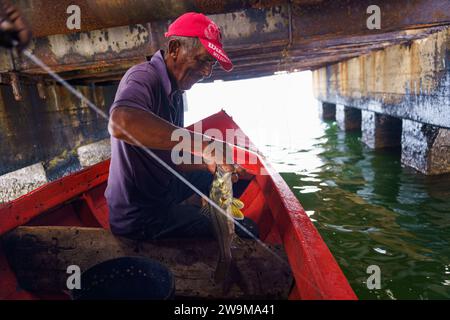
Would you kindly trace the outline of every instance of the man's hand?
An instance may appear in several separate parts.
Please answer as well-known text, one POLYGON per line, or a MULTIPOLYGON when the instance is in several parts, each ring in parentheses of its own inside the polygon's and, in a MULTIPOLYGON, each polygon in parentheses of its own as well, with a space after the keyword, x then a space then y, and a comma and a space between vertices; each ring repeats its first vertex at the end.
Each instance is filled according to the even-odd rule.
POLYGON ((215 173, 217 165, 220 165, 225 171, 229 172, 233 172, 232 179, 233 183, 237 182, 239 178, 243 178, 247 180, 251 179, 252 175, 247 172, 244 168, 234 163, 233 158, 233 146, 227 143, 222 141, 214 140, 205 147, 203 151, 203 158, 206 164, 209 171, 213 174, 215 173))
POLYGON ((208 170, 213 174, 215 173, 217 165, 219 165, 227 172, 234 172, 235 170, 233 159, 233 150, 231 146, 227 143, 222 141, 214 140, 208 143, 207 143, 202 152, 202 157, 207 166, 208 170))
POLYGON ((3 46, 9 48, 16 46, 19 50, 23 50, 29 43, 32 35, 27 23, 18 10, 7 0, 0 0, 0 46, 3 46))

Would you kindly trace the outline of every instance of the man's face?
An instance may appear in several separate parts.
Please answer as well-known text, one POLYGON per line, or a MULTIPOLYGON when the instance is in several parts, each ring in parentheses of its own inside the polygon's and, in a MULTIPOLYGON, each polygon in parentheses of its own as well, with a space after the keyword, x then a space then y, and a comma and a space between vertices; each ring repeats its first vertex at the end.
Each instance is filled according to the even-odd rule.
POLYGON ((216 61, 206 50, 202 44, 198 48, 191 50, 187 50, 181 46, 177 50, 174 61, 174 66, 172 70, 172 74, 176 81, 179 89, 184 90, 188 90, 196 83, 211 75, 213 66, 215 65, 216 61))

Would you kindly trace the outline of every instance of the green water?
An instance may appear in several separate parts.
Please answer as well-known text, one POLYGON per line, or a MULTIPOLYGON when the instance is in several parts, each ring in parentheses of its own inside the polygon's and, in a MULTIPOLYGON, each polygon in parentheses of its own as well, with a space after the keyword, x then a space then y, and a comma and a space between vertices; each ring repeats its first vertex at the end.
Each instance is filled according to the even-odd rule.
POLYGON ((298 198, 322 236, 360 299, 450 299, 450 175, 428 177, 400 165, 400 149, 385 151, 372 151, 361 143, 361 133, 345 133, 339 130, 335 122, 325 122, 310 141, 309 147, 297 150, 286 148, 270 152, 273 162, 290 170, 281 169, 281 174, 298 198), (366 283, 369 275, 366 271, 369 265, 378 265, 381 271, 381 290, 368 290, 366 283))

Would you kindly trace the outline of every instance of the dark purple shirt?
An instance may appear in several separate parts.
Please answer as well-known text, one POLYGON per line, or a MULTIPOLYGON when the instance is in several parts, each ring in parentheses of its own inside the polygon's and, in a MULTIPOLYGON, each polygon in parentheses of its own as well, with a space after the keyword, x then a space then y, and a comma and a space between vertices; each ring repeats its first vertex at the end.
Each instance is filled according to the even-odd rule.
MULTIPOLYGON (((157 162, 143 149, 129 144, 121 140, 111 137, 111 160, 108 183, 105 195, 109 208, 109 219, 112 232, 116 234, 127 234, 135 232, 143 222, 157 223, 162 219, 161 212, 170 199, 169 186, 173 177, 171 173, 157 162)), ((182 91, 174 90, 163 58, 164 54, 161 50, 154 54, 151 60, 134 66, 127 71, 121 80, 113 103, 110 109, 110 115, 116 107, 123 106, 139 109, 156 115, 182 128, 184 121, 182 91)), ((151 150, 167 163, 173 166, 170 157, 170 151, 151 150)))

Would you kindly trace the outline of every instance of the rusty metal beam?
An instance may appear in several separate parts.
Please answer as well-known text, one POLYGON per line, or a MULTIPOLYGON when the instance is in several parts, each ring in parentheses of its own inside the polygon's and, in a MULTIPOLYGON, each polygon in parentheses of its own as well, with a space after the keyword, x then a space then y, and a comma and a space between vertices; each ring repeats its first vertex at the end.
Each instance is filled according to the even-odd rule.
MULTIPOLYGON (((111 81, 120 79, 126 69, 134 64, 144 61, 146 55, 150 55, 160 47, 153 44, 163 40, 153 24, 134 28, 124 27, 92 32, 79 38, 66 35, 61 35, 38 39, 33 46, 33 51, 43 58, 45 62, 67 79, 89 82, 111 81), (148 42, 148 38, 153 39, 152 43, 148 42)), ((249 67, 253 74, 258 71, 261 65, 270 65, 272 71, 314 69, 324 64, 334 62, 367 53, 371 50, 380 49, 392 44, 404 42, 419 38, 442 29, 442 26, 428 29, 392 32, 367 36, 343 36, 332 39, 323 39, 315 41, 302 40, 288 47, 288 41, 282 37, 283 30, 267 31, 268 36, 277 39, 276 34, 281 35, 280 40, 267 41, 261 44, 255 45, 251 43, 233 47, 229 53, 235 65, 235 70, 229 74, 222 72, 219 67, 214 71, 212 80, 241 78, 240 72, 249 67)), ((21 62, 22 71, 29 74, 42 73, 39 69, 25 61, 21 62)))
MULTIPOLYGON (((13 0, 23 12, 31 25, 34 36, 39 37, 57 34, 65 34, 77 32, 82 32, 106 28, 164 20, 173 19, 186 12, 193 11, 208 14, 215 14, 231 12, 251 8, 265 8, 288 3, 288 0, 186 0, 175 1, 157 0, 34 0, 13 0), (81 30, 70 30, 65 26, 68 15, 66 11, 69 6, 74 4, 80 6, 82 21, 81 30)), ((297 0, 297 4, 309 4, 319 2, 310 0, 297 0)))
POLYGON ((293 22, 293 37, 305 39, 315 37, 329 38, 338 35, 346 35, 379 34, 391 31, 420 28, 450 24, 450 1, 446 0, 435 0, 431 1, 419 0, 398 0, 394 1, 386 0, 380 0, 375 2, 371 0, 359 0, 355 1, 351 0, 340 1, 332 0, 326 0, 319 4, 308 6, 295 6, 292 8, 293 22), (369 16, 366 11, 369 6, 374 4, 379 5, 381 13, 381 29, 368 30, 366 21, 369 16))
MULTIPOLYGON (((432 25, 450 24, 450 1, 436 0, 432 2, 420 0, 377 1, 382 11, 382 30, 368 30, 366 26, 366 8, 371 2, 367 0, 325 1, 291 1, 290 5, 269 6, 287 1, 196 1, 196 5, 211 3, 215 3, 218 11, 232 10, 240 6, 252 8, 234 12, 215 15, 211 17, 222 27, 226 49, 235 64, 235 70, 229 75, 218 69, 213 79, 232 79, 241 77, 240 72, 247 74, 248 67, 251 74, 257 74, 260 67, 262 73, 279 68, 294 70, 315 69, 327 64, 363 54, 373 50, 425 36, 439 27, 428 27, 432 25), (260 5, 265 9, 253 8, 260 5)), ((122 75, 127 68, 141 61, 164 45, 165 39, 163 35, 171 20, 163 20, 148 23, 63 35, 56 35, 34 39, 30 49, 52 68, 68 79, 95 81, 111 81, 122 75)), ((17 71, 29 74, 42 74, 40 70, 26 60, 15 60, 13 64, 5 58, 0 60, 0 71, 17 71), (12 65, 16 66, 16 70, 12 70, 12 65)), ((129 8, 121 7, 125 1, 108 1, 104 8, 107 16, 117 14, 117 8, 123 8, 122 15, 127 16, 129 8)), ((25 7, 41 3, 37 0, 18 0, 25 7)), ((146 1, 143 8, 161 1, 146 1)), ((54 21, 47 21, 46 25, 59 25, 54 21)), ((133 0, 130 8, 142 2, 133 0)), ((96 27, 108 25, 97 21, 96 27)), ((78 3, 92 4, 89 0, 85 0, 78 3)), ((165 1, 166 6, 175 6, 169 1, 165 1)), ((117 24, 135 20, 122 21, 118 18, 117 24)), ((46 7, 55 1, 46 1, 46 7)), ((180 7, 189 1, 180 1, 180 7)), ((154 19, 149 12, 149 19, 154 19)), ((61 5, 66 3, 60 0, 61 5)))
POLYGON ((446 24, 450 23, 450 5, 448 0, 436 0, 432 1, 418 0, 399 0, 395 1, 381 0, 377 1, 382 13, 382 30, 368 30, 366 26, 366 20, 368 16, 366 12, 368 6, 374 3, 370 0, 227 0, 183 0, 177 1, 155 0, 39 0, 16 0, 15 2, 24 13, 32 27, 35 37, 88 31, 132 24, 138 24, 173 19, 185 12, 192 11, 202 12, 206 14, 220 14, 238 11, 246 9, 259 9, 280 6, 291 6, 294 36, 306 37, 317 35, 345 33, 378 33, 387 31, 446 24), (82 19, 81 30, 69 30, 66 25, 66 21, 69 15, 66 11, 69 5, 74 4, 80 6, 82 19))

